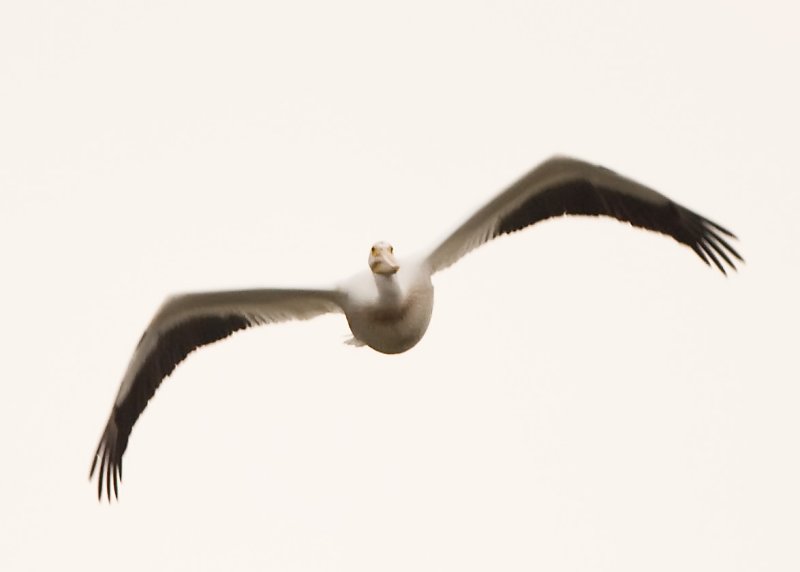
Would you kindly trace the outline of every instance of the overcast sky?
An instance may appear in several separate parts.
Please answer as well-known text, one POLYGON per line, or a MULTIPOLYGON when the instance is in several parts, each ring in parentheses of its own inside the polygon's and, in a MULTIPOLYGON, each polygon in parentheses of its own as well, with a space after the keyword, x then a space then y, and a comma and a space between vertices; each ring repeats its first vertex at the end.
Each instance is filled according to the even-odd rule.
POLYGON ((784 571, 800 569, 800 424, 797 364, 800 122, 799 11, 795 2, 535 2, 402 2, 390 8, 371 2, 3 2, 0 11, 0 230, 4 300, 0 373, 0 570, 315 570, 784 571), (428 248, 515 178, 555 152, 575 155, 627 174, 736 232, 747 265, 726 280, 673 240, 609 220, 555 220, 492 242, 435 278, 436 303, 429 333, 415 349, 395 357, 346 346, 347 325, 341 316, 250 330, 194 354, 165 382, 133 430, 118 504, 98 504, 88 467, 132 349, 163 297, 175 292, 249 287, 327 285, 364 269, 370 244, 388 239, 400 255, 428 248))

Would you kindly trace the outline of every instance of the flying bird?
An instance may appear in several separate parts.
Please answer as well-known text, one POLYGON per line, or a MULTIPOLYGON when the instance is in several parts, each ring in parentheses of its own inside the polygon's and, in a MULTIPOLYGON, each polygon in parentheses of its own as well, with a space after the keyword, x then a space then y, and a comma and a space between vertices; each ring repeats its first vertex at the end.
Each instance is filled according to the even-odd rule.
POLYGON ((743 259, 727 241, 736 237, 723 227, 674 202, 658 192, 603 167, 566 157, 553 157, 533 169, 474 214, 426 255, 402 261, 395 257, 393 245, 382 241, 371 246, 368 258, 369 269, 331 289, 261 289, 182 294, 168 298, 154 316, 135 349, 125 373, 91 465, 90 479, 98 473, 98 498, 118 496, 118 484, 122 478, 122 460, 132 428, 161 383, 192 351, 249 327, 293 320, 306 320, 327 313, 344 313, 353 337, 347 342, 388 354, 403 353, 416 345, 426 332, 433 309, 432 276, 491 239, 523 229, 546 219, 563 215, 606 215, 645 229, 662 233, 691 248, 704 263, 716 266, 723 274, 743 259))

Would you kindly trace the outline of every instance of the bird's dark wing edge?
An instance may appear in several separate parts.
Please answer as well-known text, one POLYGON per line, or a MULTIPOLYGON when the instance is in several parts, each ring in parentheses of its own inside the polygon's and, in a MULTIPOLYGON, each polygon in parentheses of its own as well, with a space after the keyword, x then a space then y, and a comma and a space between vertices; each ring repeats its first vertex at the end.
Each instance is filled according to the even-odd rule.
POLYGON ((475 248, 499 236, 512 233, 549 218, 565 215, 608 216, 638 227, 668 235, 677 241, 690 247, 702 261, 709 265, 713 263, 724 275, 727 267, 737 269, 734 260, 744 261, 728 240, 737 238, 724 227, 678 204, 654 190, 603 167, 568 157, 556 156, 538 165, 477 211, 434 249, 426 258, 432 273, 446 268, 475 248))
POLYGON ((115 403, 93 459, 90 471, 90 479, 98 468, 98 499, 102 498, 104 483, 108 500, 111 500, 111 490, 118 498, 118 484, 122 478, 122 460, 133 426, 164 379, 193 351, 203 346, 223 339, 238 331, 259 323, 241 314, 192 317, 182 321, 159 335, 156 345, 144 359, 134 378, 131 389, 120 404, 115 403))
POLYGON ((691 211, 670 200, 660 204, 651 203, 618 191, 595 184, 586 179, 576 179, 564 182, 532 196, 511 212, 500 218, 491 238, 512 233, 549 218, 565 215, 609 216, 638 227, 665 234, 690 247, 706 265, 713 263, 723 274, 727 274, 724 263, 735 270, 736 266, 732 258, 743 263, 743 259, 726 238, 736 238, 734 234, 722 226, 691 211))

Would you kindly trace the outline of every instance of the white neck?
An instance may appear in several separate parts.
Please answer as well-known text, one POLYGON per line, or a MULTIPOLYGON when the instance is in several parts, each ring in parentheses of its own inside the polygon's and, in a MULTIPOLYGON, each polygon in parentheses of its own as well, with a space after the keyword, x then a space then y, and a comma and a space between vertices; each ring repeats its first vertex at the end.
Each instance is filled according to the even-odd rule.
POLYGON ((380 299, 387 301, 400 301, 402 298, 402 291, 396 278, 396 274, 388 275, 373 273, 380 299))

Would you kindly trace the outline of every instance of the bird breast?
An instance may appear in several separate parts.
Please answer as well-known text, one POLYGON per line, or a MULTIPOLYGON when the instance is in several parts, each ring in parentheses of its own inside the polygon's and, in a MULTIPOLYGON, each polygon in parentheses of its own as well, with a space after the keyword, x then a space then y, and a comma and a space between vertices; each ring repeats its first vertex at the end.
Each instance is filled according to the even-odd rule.
POLYGON ((374 281, 374 285, 362 284, 359 296, 353 297, 345 310, 347 320, 354 337, 379 352, 390 354, 402 353, 416 345, 425 334, 431 318, 433 302, 433 289, 429 276, 422 274, 410 276, 406 274, 389 277, 380 276, 368 278, 374 281))

